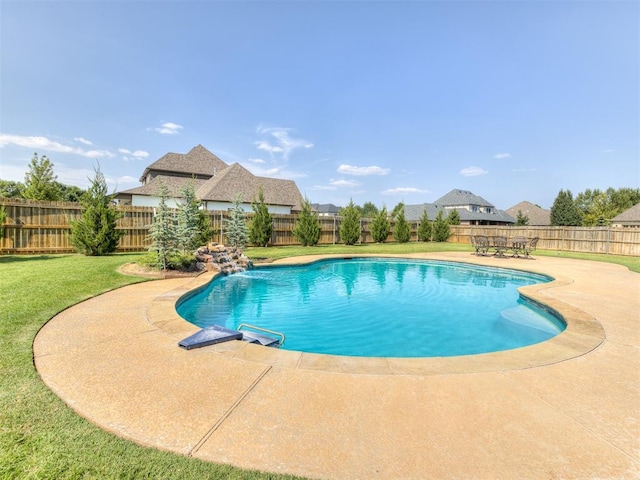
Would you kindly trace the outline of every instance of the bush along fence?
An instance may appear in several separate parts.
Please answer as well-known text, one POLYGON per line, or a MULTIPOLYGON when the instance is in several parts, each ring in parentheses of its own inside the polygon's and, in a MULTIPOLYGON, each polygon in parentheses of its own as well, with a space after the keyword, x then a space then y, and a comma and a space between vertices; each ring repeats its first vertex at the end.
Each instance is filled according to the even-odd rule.
MULTIPOLYGON (((79 204, 64 202, 40 202, 0 198, 0 207, 5 206, 4 236, 0 240, 0 254, 26 254, 69 253, 76 252, 70 240, 71 234, 71 221, 78 219, 81 213, 79 204)), ((538 248, 548 250, 640 256, 640 228, 578 227, 480 226, 456 225, 450 227, 451 235, 449 242, 470 243, 470 235, 540 237, 538 248)), ((122 215, 117 224, 117 228, 125 232, 119 243, 118 251, 146 251, 151 243, 148 235, 155 211, 152 207, 117 206, 122 215)), ((298 215, 273 215, 273 231, 270 244, 276 246, 299 245, 292 232, 298 215)), ((319 217, 321 228, 320 245, 343 243, 340 238, 341 217, 319 217)), ((230 214, 226 211, 210 211, 209 216, 214 233, 213 242, 225 243, 224 225, 230 214)), ((361 233, 360 243, 374 243, 369 229, 372 219, 360 219, 361 233)), ((409 222, 411 233, 409 242, 417 242, 419 222, 409 222)), ((393 220, 387 242, 394 242, 393 229, 395 225, 393 220)), ((251 219, 252 213, 247 213, 247 221, 251 219)))

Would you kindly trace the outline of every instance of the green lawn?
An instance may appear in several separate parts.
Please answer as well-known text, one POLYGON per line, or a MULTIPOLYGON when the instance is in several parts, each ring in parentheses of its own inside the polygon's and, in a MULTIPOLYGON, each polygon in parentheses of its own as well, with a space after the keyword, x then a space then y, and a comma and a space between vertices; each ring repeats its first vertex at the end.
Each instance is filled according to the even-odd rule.
POLYGON ((34 368, 32 354, 32 343, 39 329, 56 313, 74 304, 103 292, 141 280, 116 273, 117 266, 137 259, 137 255, 117 255, 105 257, 88 257, 72 255, 39 255, 35 256, 0 256, 0 479, 116 478, 121 479, 155 478, 196 479, 264 479, 293 477, 262 474, 208 463, 148 448, 141 447, 103 431, 74 413, 43 384, 34 368))
MULTIPOLYGON (((56 313, 83 300, 112 289, 142 280, 117 273, 117 266, 136 260, 138 254, 122 254, 105 257, 88 257, 71 255, 0 256, 0 479, 29 478, 94 478, 259 479, 292 477, 257 473, 208 463, 138 446, 101 430, 74 413, 43 384, 34 368, 32 354, 32 343, 39 329, 56 313)), ((403 245, 393 244, 352 246, 289 247, 249 248, 246 253, 251 257, 279 258, 307 254, 409 253, 431 251, 471 251, 470 245, 409 243, 403 245)), ((537 255, 560 255, 569 257, 620 263, 640 273, 640 258, 548 252, 540 251, 537 255)))

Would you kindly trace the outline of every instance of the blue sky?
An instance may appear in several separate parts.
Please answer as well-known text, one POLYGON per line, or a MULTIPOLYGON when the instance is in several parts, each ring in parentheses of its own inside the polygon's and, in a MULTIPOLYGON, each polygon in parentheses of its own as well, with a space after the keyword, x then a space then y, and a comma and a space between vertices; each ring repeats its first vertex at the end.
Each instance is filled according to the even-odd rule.
POLYGON ((183 153, 200 143, 228 163, 239 162, 255 174, 294 180, 311 202, 344 205, 352 198, 360 206, 367 200, 390 209, 401 200, 408 204, 432 202, 454 188, 468 189, 504 210, 525 199, 549 209, 560 189, 570 189, 574 195, 589 188, 640 186, 640 5, 634 1, 399 1, 195 2, 167 1, 0 1, 0 179, 22 181, 33 152, 50 157, 60 182, 85 187, 98 162, 112 189, 134 188, 145 166, 170 151, 183 153))

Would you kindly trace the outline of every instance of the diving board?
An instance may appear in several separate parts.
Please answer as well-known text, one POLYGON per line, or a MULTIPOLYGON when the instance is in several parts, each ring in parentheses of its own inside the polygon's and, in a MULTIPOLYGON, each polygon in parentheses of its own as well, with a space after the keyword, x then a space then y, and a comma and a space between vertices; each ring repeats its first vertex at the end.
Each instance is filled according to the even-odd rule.
POLYGON ((205 328, 186 338, 179 342, 179 346, 187 350, 198 348, 234 340, 241 340, 243 336, 243 333, 235 330, 228 329, 218 325, 214 325, 205 328))

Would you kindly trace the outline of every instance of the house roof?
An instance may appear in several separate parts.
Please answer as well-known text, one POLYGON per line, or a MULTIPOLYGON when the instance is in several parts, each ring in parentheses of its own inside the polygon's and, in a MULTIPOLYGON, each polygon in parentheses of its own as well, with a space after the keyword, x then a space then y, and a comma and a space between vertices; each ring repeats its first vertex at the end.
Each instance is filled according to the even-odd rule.
POLYGON ((473 205, 494 207, 495 206, 481 197, 474 194, 472 192, 458 189, 454 189, 449 192, 432 203, 439 206, 460 206, 473 205))
POLYGON ((631 224, 635 225, 640 224, 640 203, 639 203, 621 213, 612 219, 612 223, 617 224, 631 224))
POLYGON ((140 179, 143 183, 147 175, 150 171, 154 171, 202 176, 212 176, 217 172, 222 170, 228 167, 228 165, 201 145, 197 145, 185 154, 181 154, 170 152, 146 167, 140 179))
POLYGON ((165 175, 158 175, 144 185, 123 191, 119 192, 116 198, 121 194, 132 195, 137 195, 158 196, 159 187, 161 182, 165 184, 169 191, 169 196, 178 198, 182 197, 181 192, 184 186, 193 181, 196 192, 207 180, 199 179, 195 179, 187 177, 181 177, 165 175))
POLYGON ((320 214, 338 214, 340 210, 340 207, 338 207, 332 204, 319 204, 315 203, 310 206, 320 214))
POLYGON ((516 219, 519 211, 528 217, 530 226, 546 226, 551 225, 550 211, 542 208, 527 201, 523 201, 506 210, 506 213, 516 219))
POLYGON ((301 210, 302 197, 294 181, 255 176, 239 164, 235 163, 230 166, 203 183, 197 190, 197 195, 201 200, 210 201, 233 202, 238 194, 242 202, 251 202, 258 197, 260 187, 262 187, 266 204, 289 206, 294 210, 301 210))
MULTIPOLYGON (((493 210, 493 213, 477 212, 472 212, 464 208, 457 209, 461 222, 474 221, 487 221, 503 223, 515 223, 515 219, 504 211, 496 209, 493 210)), ((423 214, 426 208, 428 219, 433 221, 441 210, 443 213, 445 219, 452 209, 451 208, 445 209, 445 205, 425 203, 414 205, 405 205, 405 218, 409 221, 419 221, 423 214)), ((461 206, 463 204, 456 204, 461 206)))

